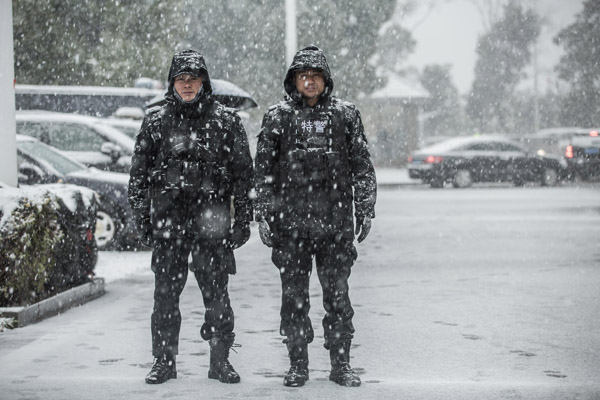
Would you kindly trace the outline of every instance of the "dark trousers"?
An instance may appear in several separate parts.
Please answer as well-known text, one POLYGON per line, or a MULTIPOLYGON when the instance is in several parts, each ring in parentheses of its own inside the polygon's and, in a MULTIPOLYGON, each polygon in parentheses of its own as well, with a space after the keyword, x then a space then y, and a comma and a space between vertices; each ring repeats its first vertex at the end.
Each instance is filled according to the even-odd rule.
POLYGON ((348 242, 324 241, 314 241, 306 239, 291 239, 283 240, 273 249, 272 262, 279 268, 282 287, 282 297, 280 334, 286 336, 288 342, 309 343, 314 340, 314 333, 309 314, 310 307, 309 282, 312 271, 312 260, 315 259, 317 273, 323 292, 323 302, 325 313, 322 323, 324 330, 325 346, 328 350, 331 345, 352 339, 354 331, 352 320, 354 313, 349 296, 348 279, 350 275, 352 266, 357 256, 356 250, 352 243, 348 242))
POLYGON ((228 282, 227 266, 214 261, 220 257, 212 257, 211 254, 217 254, 219 250, 213 242, 174 239, 172 240, 156 240, 152 257, 152 269, 155 274, 154 306, 151 321, 153 356, 157 357, 177 355, 181 318, 179 307, 179 300, 186 283, 188 272, 188 255, 192 254, 192 268, 203 297, 205 309, 205 320, 200 332, 203 339, 207 341, 216 336, 233 338, 234 316, 231 306, 227 288, 228 282))

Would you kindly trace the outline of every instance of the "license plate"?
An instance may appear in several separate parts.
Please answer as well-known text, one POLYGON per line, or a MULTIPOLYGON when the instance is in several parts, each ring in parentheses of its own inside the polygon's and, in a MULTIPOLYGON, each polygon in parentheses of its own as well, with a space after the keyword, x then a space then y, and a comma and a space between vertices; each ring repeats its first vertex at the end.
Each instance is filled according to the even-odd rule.
POLYGON ((584 151, 585 154, 600 154, 600 150, 599 148, 591 147, 589 148, 585 148, 584 151))

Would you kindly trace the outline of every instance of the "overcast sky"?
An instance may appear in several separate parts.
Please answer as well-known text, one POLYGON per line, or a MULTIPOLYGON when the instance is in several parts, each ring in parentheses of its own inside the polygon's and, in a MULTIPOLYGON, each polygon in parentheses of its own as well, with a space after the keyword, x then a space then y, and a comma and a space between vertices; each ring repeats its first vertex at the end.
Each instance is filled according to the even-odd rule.
MULTIPOLYGON (((481 16, 471 0, 448 0, 439 4, 428 15, 423 7, 404 21, 403 25, 409 27, 422 20, 412 32, 417 42, 416 50, 407 60, 407 65, 412 65, 418 67, 420 71, 425 65, 434 64, 451 64, 454 82, 462 94, 467 93, 471 87, 476 59, 475 49, 478 37, 484 29, 481 16)), ((547 20, 541 31, 538 52, 539 80, 540 90, 544 91, 548 84, 555 85, 555 75, 552 68, 558 61, 563 49, 553 44, 552 39, 560 30, 573 22, 576 14, 583 10, 583 0, 537 0, 537 12, 547 20)))

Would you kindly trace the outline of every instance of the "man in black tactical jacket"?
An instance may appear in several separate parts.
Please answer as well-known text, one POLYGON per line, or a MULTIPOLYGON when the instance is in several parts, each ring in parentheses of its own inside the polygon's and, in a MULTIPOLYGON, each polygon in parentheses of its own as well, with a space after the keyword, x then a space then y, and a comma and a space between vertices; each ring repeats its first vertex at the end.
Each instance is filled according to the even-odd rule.
POLYGON ((155 274, 154 306, 151 321, 154 364, 146 379, 147 383, 162 383, 177 376, 175 358, 177 354, 181 319, 178 300, 186 282, 188 271, 188 257, 191 253, 192 261, 189 267, 193 272, 201 290, 206 311, 200 334, 210 345, 210 366, 208 377, 226 383, 237 383, 241 379, 227 359, 234 340, 234 317, 228 293, 228 275, 236 272, 233 250, 243 245, 249 238, 252 210, 249 195, 253 185, 252 178, 253 171, 247 136, 238 115, 217 102, 211 96, 211 85, 204 59, 197 51, 185 50, 174 55, 168 77, 169 84, 165 105, 155 108, 147 114, 137 137, 130 175, 129 198, 143 242, 153 248, 151 268, 155 274))
POLYGON ((284 386, 302 386, 309 379, 307 345, 313 340, 314 334, 309 314, 309 281, 314 257, 317 272, 323 291, 325 348, 329 349, 332 367, 329 379, 343 386, 360 386, 361 380, 349 365, 349 352, 354 331, 352 320, 354 313, 348 294, 348 279, 357 254, 353 241, 356 232, 359 243, 366 238, 371 226, 376 198, 376 180, 359 112, 353 105, 331 96, 333 82, 325 56, 319 48, 310 45, 296 54, 284 80, 284 86, 289 98, 270 108, 264 117, 258 140, 255 163, 257 197, 255 209, 261 240, 272 249, 272 261, 279 270, 282 284, 282 298, 280 331, 288 350, 291 366, 284 378, 284 386), (355 230, 352 212, 354 204, 356 224, 355 230))

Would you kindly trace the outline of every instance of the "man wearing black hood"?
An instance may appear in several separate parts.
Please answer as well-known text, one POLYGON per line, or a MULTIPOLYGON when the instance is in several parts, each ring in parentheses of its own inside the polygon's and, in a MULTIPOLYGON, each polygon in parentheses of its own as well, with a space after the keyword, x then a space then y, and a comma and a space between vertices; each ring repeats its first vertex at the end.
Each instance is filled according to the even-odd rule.
POLYGON ((361 380, 350 366, 350 348, 354 330, 352 320, 354 313, 348 293, 348 279, 357 254, 353 244, 354 234, 358 234, 358 242, 362 242, 369 233, 376 199, 376 180, 359 111, 353 105, 331 96, 333 82, 324 53, 316 46, 308 46, 296 54, 284 80, 284 86, 289 98, 270 108, 264 117, 258 140, 255 163, 257 196, 256 213, 261 240, 272 249, 272 261, 279 270, 282 284, 282 298, 280 331, 288 350, 291 366, 284 378, 284 386, 302 386, 309 379, 308 362, 308 343, 312 342, 314 334, 309 314, 309 282, 314 258, 319 279, 323 291, 325 348, 330 351, 331 369, 329 379, 343 386, 360 386, 361 380), (354 205, 356 230, 352 213, 354 205))
POLYGON ((181 321, 179 298, 187 279, 189 254, 193 257, 189 267, 193 272, 201 290, 206 311, 200 334, 210 345, 210 366, 208 377, 226 383, 237 383, 241 379, 229 362, 229 350, 234 340, 234 317, 227 289, 229 276, 236 271, 233 250, 243 245, 249 239, 252 210, 249 195, 252 188, 253 167, 246 134, 238 115, 215 101, 211 96, 211 84, 203 57, 196 51, 186 50, 174 54, 168 78, 169 84, 165 105, 155 108, 147 114, 137 137, 130 174, 129 198, 143 242, 153 248, 151 268, 155 274, 154 308, 151 319, 152 349, 155 360, 145 382, 155 384, 176 378, 176 361, 181 321))

